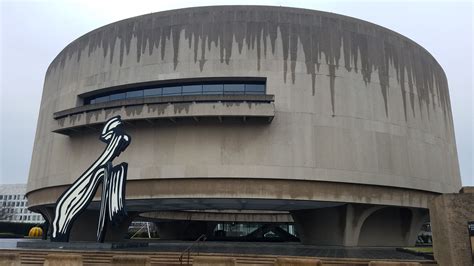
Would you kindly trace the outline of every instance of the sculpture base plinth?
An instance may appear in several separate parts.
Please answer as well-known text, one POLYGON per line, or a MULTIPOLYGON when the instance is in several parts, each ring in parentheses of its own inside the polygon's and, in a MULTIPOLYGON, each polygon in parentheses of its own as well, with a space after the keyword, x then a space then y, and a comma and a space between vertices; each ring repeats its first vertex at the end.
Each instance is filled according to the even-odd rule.
POLYGON ((53 249, 76 250, 105 250, 122 249, 139 248, 143 248, 148 247, 148 243, 142 242, 110 242, 106 243, 88 242, 83 242, 79 241, 75 242, 52 242, 49 240, 41 240, 36 241, 21 241, 17 242, 17 248, 40 249, 53 249))

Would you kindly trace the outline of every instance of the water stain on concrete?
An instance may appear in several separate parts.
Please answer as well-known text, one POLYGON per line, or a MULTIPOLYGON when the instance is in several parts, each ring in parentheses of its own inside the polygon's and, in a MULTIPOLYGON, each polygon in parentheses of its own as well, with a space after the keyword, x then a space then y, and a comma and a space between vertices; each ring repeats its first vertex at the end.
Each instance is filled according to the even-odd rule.
POLYGON ((99 113, 103 111, 101 110, 97 110, 99 111, 93 111, 86 113, 86 124, 90 124, 91 122, 92 117, 94 116, 94 122, 98 121, 99 113))
POLYGON ((190 105, 193 103, 175 103, 174 105, 173 103, 174 113, 175 114, 180 114, 184 110, 187 115, 189 112, 190 105))
POLYGON ((142 55, 147 52, 150 56, 160 47, 161 61, 165 60, 166 45, 172 45, 174 70, 179 64, 179 51, 182 33, 193 54, 195 63, 199 62, 199 68, 202 73, 207 60, 205 53, 213 47, 219 48, 220 63, 229 64, 232 57, 236 52, 241 53, 244 46, 257 52, 256 71, 260 71, 261 60, 271 55, 277 56, 275 50, 277 39, 281 42, 283 57, 283 77, 286 83, 288 71, 293 84, 296 78, 295 72, 296 62, 304 60, 307 74, 311 76, 313 96, 315 92, 315 82, 322 63, 329 66, 331 100, 333 115, 335 111, 335 95, 336 83, 335 74, 343 58, 345 70, 358 72, 366 84, 371 83, 372 73, 377 72, 385 107, 385 113, 388 117, 389 66, 393 66, 396 72, 396 78, 401 87, 402 100, 407 120, 407 93, 413 115, 415 114, 414 94, 418 94, 418 104, 421 110, 424 103, 429 114, 431 104, 435 109, 435 96, 445 116, 450 112, 449 94, 446 77, 441 67, 425 49, 412 41, 394 32, 373 24, 348 17, 317 11, 287 8, 250 6, 228 6, 226 7, 208 7, 177 10, 150 14, 128 19, 102 27, 83 36, 70 44, 57 56, 48 69, 48 73, 57 68, 63 68, 67 61, 75 57, 79 62, 87 48, 88 57, 97 49, 102 49, 103 58, 109 56, 111 63, 123 65, 124 56, 129 56, 132 45, 132 39, 136 39, 136 61, 140 62, 142 55), (304 58, 298 58, 298 44, 302 46, 304 58), (233 51, 234 41, 237 45, 239 51, 233 51), (120 52, 114 51, 117 41, 120 52), (407 81, 409 91, 405 90, 407 81))
POLYGON ((118 108, 113 108, 105 109, 105 117, 106 119, 110 118, 116 114, 120 113, 121 109, 123 108, 119 107, 116 107, 118 108))
POLYGON ((149 104, 148 107, 148 113, 154 113, 156 112, 158 116, 160 116, 164 114, 166 109, 168 106, 168 104, 149 104))
POLYGON ((127 106, 125 109, 125 110, 127 117, 133 116, 137 116, 141 114, 143 110, 144 106, 143 105, 139 105, 137 106, 127 106))

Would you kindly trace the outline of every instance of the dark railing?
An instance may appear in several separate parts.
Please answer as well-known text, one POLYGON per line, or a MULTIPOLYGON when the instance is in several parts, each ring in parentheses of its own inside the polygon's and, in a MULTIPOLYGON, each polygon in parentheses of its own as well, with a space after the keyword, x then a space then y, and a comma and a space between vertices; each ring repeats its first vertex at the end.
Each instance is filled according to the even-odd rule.
POLYGON ((207 240, 207 236, 204 234, 203 234, 199 237, 180 254, 179 260, 181 265, 183 265, 183 259, 186 254, 187 256, 187 261, 186 265, 191 265, 190 262, 190 257, 191 251, 195 248, 197 248, 197 255, 199 255, 199 250, 200 244, 207 240))

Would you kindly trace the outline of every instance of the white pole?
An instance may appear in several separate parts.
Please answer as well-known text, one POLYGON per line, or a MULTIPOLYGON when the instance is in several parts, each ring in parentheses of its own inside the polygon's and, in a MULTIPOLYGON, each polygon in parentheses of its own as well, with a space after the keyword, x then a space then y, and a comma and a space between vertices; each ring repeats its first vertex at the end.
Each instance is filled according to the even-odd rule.
POLYGON ((149 238, 151 238, 149 224, 149 222, 146 222, 148 234, 149 238))

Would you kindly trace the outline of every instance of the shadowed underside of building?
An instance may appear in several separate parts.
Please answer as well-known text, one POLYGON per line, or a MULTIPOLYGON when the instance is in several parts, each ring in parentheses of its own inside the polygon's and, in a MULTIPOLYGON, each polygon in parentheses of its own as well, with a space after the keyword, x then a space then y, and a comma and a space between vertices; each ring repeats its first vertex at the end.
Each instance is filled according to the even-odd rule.
MULTIPOLYGON (((302 243, 355 246, 413 244, 421 225, 429 219, 427 205, 436 194, 458 192, 461 186, 447 81, 442 68, 426 50, 407 38, 385 28, 357 19, 318 11, 279 7, 245 6, 217 6, 192 8, 154 13, 119 21, 94 30, 72 42, 53 60, 46 74, 28 184, 29 207, 52 220, 54 204, 63 191, 95 160, 105 146, 98 139, 100 127, 111 117, 120 115, 133 142, 117 160, 129 163, 126 193, 127 207, 132 217, 146 213, 167 214, 167 219, 205 221, 209 224, 218 217, 223 221, 237 220, 232 211, 253 211, 254 215, 240 215, 238 221, 261 219, 272 221, 279 220, 278 215, 258 216, 254 211, 276 211, 291 215, 302 243), (189 211, 204 211, 217 210, 221 216, 189 215, 189 211)), ((89 208, 78 220, 71 234, 72 239, 89 238, 83 231, 94 227, 99 206, 99 193, 89 208)), ((128 220, 110 234, 108 239, 121 239, 128 220)), ((182 228, 176 222, 165 230, 172 239, 182 228)), ((209 226, 205 226, 195 234, 205 233, 209 226)))

